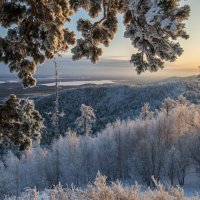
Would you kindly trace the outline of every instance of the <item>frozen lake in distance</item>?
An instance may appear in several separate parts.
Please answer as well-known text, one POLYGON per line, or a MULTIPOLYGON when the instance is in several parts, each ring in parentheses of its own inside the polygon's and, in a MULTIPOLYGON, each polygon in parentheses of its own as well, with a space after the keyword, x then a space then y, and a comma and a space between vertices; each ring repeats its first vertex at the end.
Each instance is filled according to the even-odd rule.
MULTIPOLYGON (((59 86, 78 86, 88 84, 102 85, 105 84, 113 84, 114 82, 115 81, 107 80, 98 80, 94 81, 69 81, 59 82, 59 86)), ((40 85, 49 86, 55 86, 55 82, 51 83, 40 84, 40 85)))

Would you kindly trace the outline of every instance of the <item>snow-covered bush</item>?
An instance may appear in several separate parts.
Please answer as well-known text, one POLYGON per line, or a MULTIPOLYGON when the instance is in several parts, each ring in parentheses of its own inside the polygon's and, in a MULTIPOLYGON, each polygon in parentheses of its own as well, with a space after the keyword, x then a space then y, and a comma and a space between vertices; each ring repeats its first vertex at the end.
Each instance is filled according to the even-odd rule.
MULTIPOLYGON (((184 193, 182 189, 173 187, 167 190, 159 183, 155 182, 156 187, 154 190, 148 189, 144 192, 141 192, 141 187, 136 184, 128 187, 124 187, 119 181, 110 183, 109 186, 106 181, 106 177, 98 174, 94 182, 88 185, 86 189, 74 188, 75 187, 65 189, 60 185, 54 187, 53 189, 45 190, 45 192, 37 193, 35 189, 28 189, 22 196, 17 198, 19 200, 156 200, 160 199, 165 200, 198 200, 199 198, 198 196, 194 197, 188 197, 184 196, 184 193)), ((16 197, 11 197, 10 198, 6 198, 3 200, 16 200, 16 197)))

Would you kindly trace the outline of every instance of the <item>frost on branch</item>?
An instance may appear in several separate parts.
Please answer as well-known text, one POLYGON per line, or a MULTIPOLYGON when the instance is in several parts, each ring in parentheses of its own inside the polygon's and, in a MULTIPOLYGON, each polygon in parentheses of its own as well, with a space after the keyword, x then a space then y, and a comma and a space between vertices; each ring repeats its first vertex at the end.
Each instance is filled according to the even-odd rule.
POLYGON ((126 13, 124 17, 124 21, 126 24, 125 38, 130 38, 134 47, 139 50, 137 54, 133 54, 130 62, 133 63, 136 68, 136 70, 139 74, 147 70, 152 72, 157 71, 160 67, 161 69, 165 66, 163 61, 169 61, 171 62, 176 60, 177 56, 179 56, 183 53, 183 49, 180 47, 179 43, 173 41, 180 37, 185 39, 189 38, 185 31, 185 26, 184 22, 189 16, 190 8, 186 5, 181 8, 179 4, 180 0, 170 0, 166 1, 162 0, 130 0, 127 7, 126 13))
POLYGON ((133 46, 139 51, 131 57, 131 61, 135 66, 138 74, 148 70, 152 72, 164 67, 164 61, 175 61, 177 57, 184 53, 178 42, 174 42, 180 37, 185 39, 189 38, 185 31, 185 25, 184 21, 189 17, 190 7, 186 5, 181 7, 179 4, 180 0, 83 0, 40 0, 36 1, 30 0, 4 0, 0 5, 0 25, 8 30, 6 37, 0 37, 0 61, 9 65, 11 71, 16 71, 23 82, 24 87, 34 86, 36 81, 33 76, 36 70, 36 66, 44 62, 46 58, 51 59, 55 54, 63 52, 67 50, 69 46, 75 43, 75 38, 74 33, 70 31, 65 27, 70 20, 70 16, 82 9, 86 11, 91 18, 99 18, 94 21, 80 18, 77 24, 77 30, 81 32, 82 36, 80 39, 76 39, 76 45, 72 48, 73 60, 77 60, 85 57, 96 63, 102 54, 102 45, 107 47, 117 31, 118 27, 118 21, 117 16, 120 12, 124 17, 124 25, 126 26, 125 37, 131 39, 133 46))
POLYGON ((151 120, 153 118, 153 114, 154 114, 151 110, 150 112, 150 108, 149 103, 145 103, 143 107, 142 108, 140 115, 140 118, 143 120, 151 120))
POLYGON ((93 23, 89 20, 80 19, 77 24, 77 28, 82 34, 82 38, 77 40, 76 46, 72 50, 74 60, 80 59, 85 57, 95 63, 102 54, 102 49, 99 47, 102 43, 105 47, 109 45, 110 40, 112 40, 117 30, 117 26, 118 22, 117 17, 117 13, 122 13, 124 16, 124 25, 126 26, 125 37, 131 39, 133 45, 138 51, 138 53, 132 55, 131 62, 135 65, 136 70, 139 74, 147 70, 153 72, 164 67, 164 61, 175 61, 177 57, 183 53, 183 49, 180 46, 180 44, 174 41, 180 37, 185 39, 189 38, 185 31, 185 26, 184 22, 189 16, 190 8, 186 5, 182 7, 178 4, 180 0, 170 0, 166 1, 162 0, 125 0, 121 1, 113 0, 105 1, 107 0, 97 0, 93 1, 89 0, 85 1, 71 0, 70 2, 71 8, 77 11, 80 7, 86 10, 92 18, 96 18, 101 11, 103 13, 103 17, 98 21, 93 23))
POLYGON ((81 113, 81 116, 77 118, 76 122, 77 126, 77 132, 78 130, 81 134, 88 135, 91 133, 92 125, 96 120, 96 116, 95 116, 93 108, 89 106, 87 106, 84 104, 82 104, 80 109, 81 113))
POLYGON ((81 6, 86 9, 91 17, 96 17, 98 16, 100 11, 103 10, 103 15, 102 19, 98 21, 93 23, 89 20, 80 19, 77 24, 77 30, 81 32, 82 34, 82 38, 77 40, 76 46, 72 49, 73 56, 73 60, 77 60, 83 58, 81 57, 86 57, 86 58, 91 60, 91 62, 96 63, 99 58, 102 54, 102 49, 98 45, 102 44, 107 47, 108 47, 110 42, 114 37, 115 33, 117 32, 118 22, 117 18, 117 14, 122 8, 122 1, 110 0, 112 1, 100 1, 96 0, 98 1, 88 1, 87 3, 78 5, 77 1, 70 1, 74 3, 72 3, 72 7, 77 10, 77 6, 81 6))
POLYGON ((0 153, 12 148, 15 146, 16 147, 20 149, 18 150, 25 150, 31 147, 32 143, 32 141, 38 141, 40 138, 40 134, 41 130, 43 127, 43 122, 42 118, 39 113, 35 110, 33 102, 29 100, 23 100, 23 101, 19 99, 14 95, 10 95, 8 99, 2 104, 0 104, 0 153))
POLYGON ((74 34, 64 27, 65 23, 70 21, 69 17, 72 13, 66 0, 47 0, 49 1, 39 0, 35 1, 31 0, 17 0, 13 1, 5 0, 0 5, 0 25, 8 30, 6 37, 0 37, 0 62, 3 62, 9 65, 10 71, 16 71, 19 77, 22 81, 24 87, 35 86, 36 81, 33 77, 36 71, 36 65, 44 63, 46 58, 53 58, 54 54, 67 50, 69 45, 74 44, 74 34))

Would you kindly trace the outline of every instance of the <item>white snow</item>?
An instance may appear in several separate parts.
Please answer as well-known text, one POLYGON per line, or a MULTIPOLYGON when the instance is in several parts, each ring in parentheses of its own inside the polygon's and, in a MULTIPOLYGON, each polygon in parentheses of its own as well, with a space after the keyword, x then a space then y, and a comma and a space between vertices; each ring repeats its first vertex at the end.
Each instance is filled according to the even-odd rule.
POLYGON ((147 23, 150 25, 155 25, 155 18, 159 16, 161 11, 161 8, 155 4, 155 5, 152 6, 146 14, 145 16, 146 18, 147 23))

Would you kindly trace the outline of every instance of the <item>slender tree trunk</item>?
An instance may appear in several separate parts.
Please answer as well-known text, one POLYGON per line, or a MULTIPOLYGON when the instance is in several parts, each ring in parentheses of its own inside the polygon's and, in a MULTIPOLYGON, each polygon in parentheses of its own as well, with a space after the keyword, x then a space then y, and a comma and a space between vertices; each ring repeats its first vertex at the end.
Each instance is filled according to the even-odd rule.
POLYGON ((55 70, 55 134, 56 138, 58 138, 60 134, 59 131, 59 87, 58 83, 59 77, 58 67, 55 56, 54 58, 55 70))

